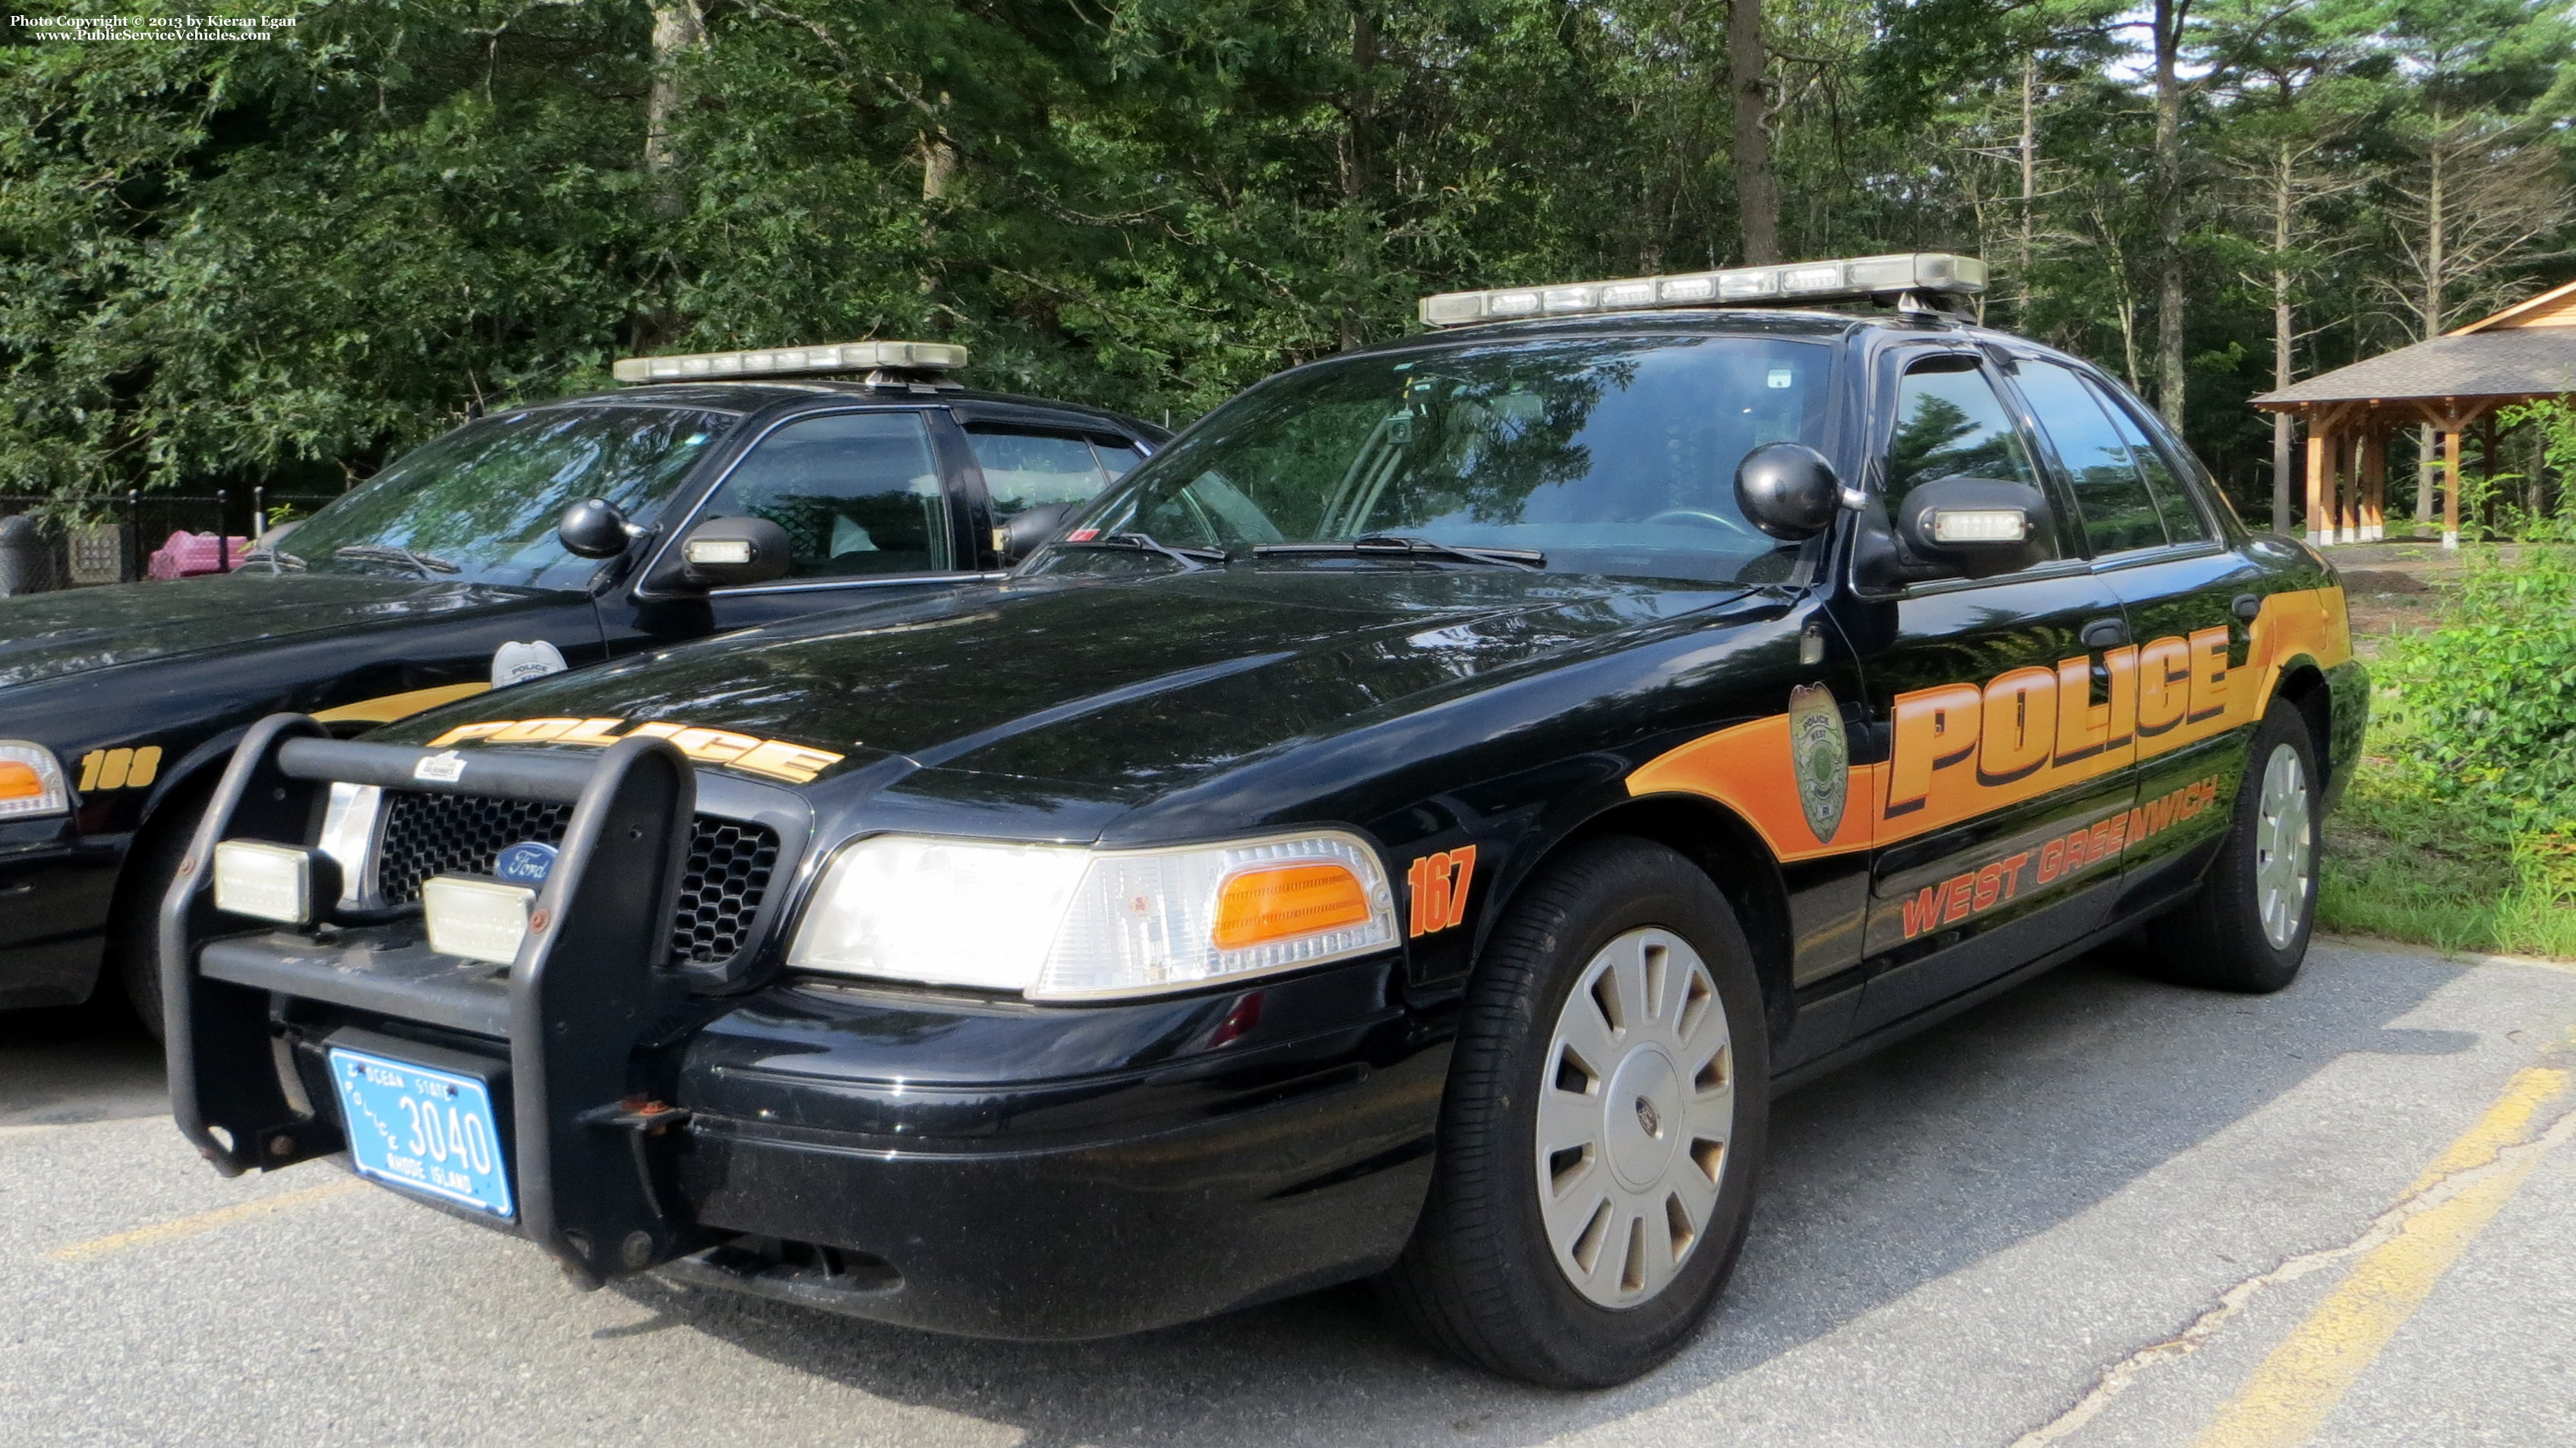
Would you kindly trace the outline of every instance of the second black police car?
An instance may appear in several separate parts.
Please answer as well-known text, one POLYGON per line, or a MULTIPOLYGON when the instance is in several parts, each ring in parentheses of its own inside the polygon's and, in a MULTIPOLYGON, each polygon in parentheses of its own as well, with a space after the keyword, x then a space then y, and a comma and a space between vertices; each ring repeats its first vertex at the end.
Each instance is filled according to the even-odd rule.
POLYGON ((949 378, 968 357, 953 343, 867 343, 621 360, 623 391, 497 411, 409 453, 224 576, 174 583, 140 583, 0 599, 0 1008, 79 1002, 116 966, 150 1022, 158 1022, 149 920, 222 767, 250 723, 281 708, 310 713, 335 733, 355 733, 434 705, 635 650, 884 596, 919 594, 990 577, 1151 450, 1163 431, 1133 418, 1073 405, 965 391, 949 378))
POLYGON ((1365 1275, 1436 1341, 1489 1368, 1554 1385, 1610 1384, 1663 1361, 1702 1321, 1743 1243, 1773 1094, 2143 923, 2174 976, 2236 990, 2279 989, 2301 966, 2315 899, 2318 819, 2354 758, 2367 707, 2334 571, 2304 544, 2248 530, 2153 415, 2093 367, 1949 313, 1983 278, 1971 258, 1913 255, 1428 298, 1427 334, 1290 370, 1219 409, 1105 495, 1004 584, 779 624, 448 707, 352 743, 297 715, 265 720, 238 754, 163 911, 178 1122, 226 1173, 340 1154, 371 1179, 536 1242, 587 1283, 643 1270, 961 1334, 1084 1336, 1143 1329, 1365 1275), (1894 312, 1848 316, 1795 303, 1876 298, 1894 312))

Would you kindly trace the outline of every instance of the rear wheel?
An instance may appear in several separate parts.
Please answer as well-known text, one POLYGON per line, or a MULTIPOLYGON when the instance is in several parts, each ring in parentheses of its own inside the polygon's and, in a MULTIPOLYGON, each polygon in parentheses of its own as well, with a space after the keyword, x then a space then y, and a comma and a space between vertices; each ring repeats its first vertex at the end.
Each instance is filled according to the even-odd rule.
POLYGON ((2319 788, 2312 735, 2296 706, 2276 701, 2256 733, 2230 831, 2212 865, 2201 895, 2149 923, 2148 958, 2156 972, 2182 983, 2264 994, 2289 986, 2301 969, 2314 921, 2320 841, 2319 788))
POLYGON ((1646 841, 1615 838, 1583 846, 1523 892, 1487 946, 1472 985, 1444 1101, 1434 1188, 1411 1244, 1383 1286, 1394 1307, 1447 1351, 1492 1370, 1551 1387, 1599 1387, 1626 1381, 1670 1358, 1704 1319, 1731 1271, 1745 1233, 1766 1135, 1769 1069, 1761 997, 1748 946, 1727 902, 1703 872, 1677 853, 1646 841))

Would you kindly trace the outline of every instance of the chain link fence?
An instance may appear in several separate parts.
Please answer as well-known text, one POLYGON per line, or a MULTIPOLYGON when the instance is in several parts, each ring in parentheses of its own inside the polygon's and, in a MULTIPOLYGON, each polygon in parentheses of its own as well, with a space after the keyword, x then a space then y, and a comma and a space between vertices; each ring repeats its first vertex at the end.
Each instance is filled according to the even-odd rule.
POLYGON ((199 495, 145 493, 33 496, 0 494, 0 597, 223 571, 239 566, 241 552, 280 514, 305 515, 332 501, 335 495, 283 495, 256 488, 199 495))

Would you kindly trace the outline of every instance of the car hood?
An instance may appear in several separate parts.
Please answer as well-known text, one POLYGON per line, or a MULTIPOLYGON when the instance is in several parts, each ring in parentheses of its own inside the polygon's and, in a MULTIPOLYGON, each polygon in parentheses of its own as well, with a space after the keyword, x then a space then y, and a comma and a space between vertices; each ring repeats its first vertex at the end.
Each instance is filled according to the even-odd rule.
MULTIPOLYGON (((966 590, 919 603, 819 615, 518 687, 507 696, 511 717, 664 721, 798 743, 842 755, 824 779, 876 764, 1058 781, 1092 797, 1133 802, 1192 782, 1256 754, 1328 734, 1613 635, 1742 596, 1743 587, 1662 585, 1549 575, 1323 568, 1239 568, 1153 577, 1048 579, 966 590)), ((487 721, 498 700, 478 700, 422 714, 374 737, 424 743, 463 723, 487 721)))
POLYGON ((263 570, 176 581, 145 582, 0 598, 0 687, 30 683, 67 674, 220 650, 242 651, 304 635, 426 616, 505 607, 529 599, 528 592, 452 581, 418 581, 338 575, 270 574, 263 570))

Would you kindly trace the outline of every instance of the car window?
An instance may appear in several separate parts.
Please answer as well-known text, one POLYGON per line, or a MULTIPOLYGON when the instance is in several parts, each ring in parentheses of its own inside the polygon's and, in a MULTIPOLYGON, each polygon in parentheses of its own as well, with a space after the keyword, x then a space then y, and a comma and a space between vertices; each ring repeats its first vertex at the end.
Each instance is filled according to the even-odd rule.
POLYGON ((948 506, 921 415, 908 411, 833 414, 790 422, 769 435, 738 465, 710 500, 703 517, 753 516, 777 523, 790 538, 794 578, 824 578, 945 571, 952 567, 948 506))
POLYGON ((2201 541, 2211 537, 2210 526, 2194 504, 2180 479, 2175 475, 2162 452, 2130 409, 2105 396, 2102 402, 2130 446, 2153 494, 2155 505, 2171 541, 2179 543, 2201 541))
POLYGON ((2165 545, 2168 540, 2152 494, 2138 470, 2131 442, 2116 427, 2098 395, 2079 374, 2063 366, 2036 359, 2023 361, 2016 378, 2039 423, 2066 469, 2092 552, 2097 556, 2165 545))
MULTIPOLYGON (((968 429, 968 438, 982 470, 996 525, 1031 507, 1067 503, 1084 504, 1094 499, 1113 477, 1091 443, 1082 437, 980 428, 968 429)), ((1132 453, 1125 466, 1134 466, 1132 453)))
POLYGON ((1143 455, 1129 441, 1093 438, 1094 453, 1112 480, 1121 478, 1143 460, 1143 455))
MULTIPOLYGON (((1283 373, 1229 402, 1140 465, 1076 523, 1068 542, 1133 531, 1165 543, 1239 550, 1280 543, 1334 544, 1376 535, 1400 535, 1454 547, 1528 549, 1551 571, 1727 581, 1770 581, 1788 577, 1800 546, 1771 538, 1746 522, 1734 501, 1734 470, 1749 450, 1775 441, 1825 443, 1835 351, 1814 341, 1770 336, 1473 340, 1333 359, 1283 373)), ((1060 549, 1038 559, 1040 570, 1117 566, 1117 554, 1060 549)), ((1265 566, 1371 567, 1325 551, 1303 562, 1272 554, 1265 566)))
POLYGON ((1905 374, 1899 390, 1896 427, 1890 443, 1885 495, 1891 511, 1916 485, 1955 476, 1989 478, 2037 486, 2037 473, 2008 411, 1972 359, 1946 356, 1918 363, 1905 374))
MULTIPOLYGON (((1945 355, 1914 364, 1903 377, 1898 393, 1895 430, 1890 440, 1883 495, 1891 518, 1914 487, 1952 477, 1975 477, 2039 486, 2039 476, 2010 413, 1973 358, 1945 355)), ((2055 530, 2047 530, 2036 542, 2043 559, 2058 557, 2055 530)))
POLYGON ((564 508, 587 497, 605 498, 636 522, 651 523, 684 474, 737 419, 731 414, 690 409, 614 405, 549 407, 496 415, 466 425, 409 453, 304 522, 278 552, 279 562, 320 572, 449 577, 464 581, 558 589, 581 589, 600 568, 599 561, 571 556, 557 540, 556 524, 564 508))

